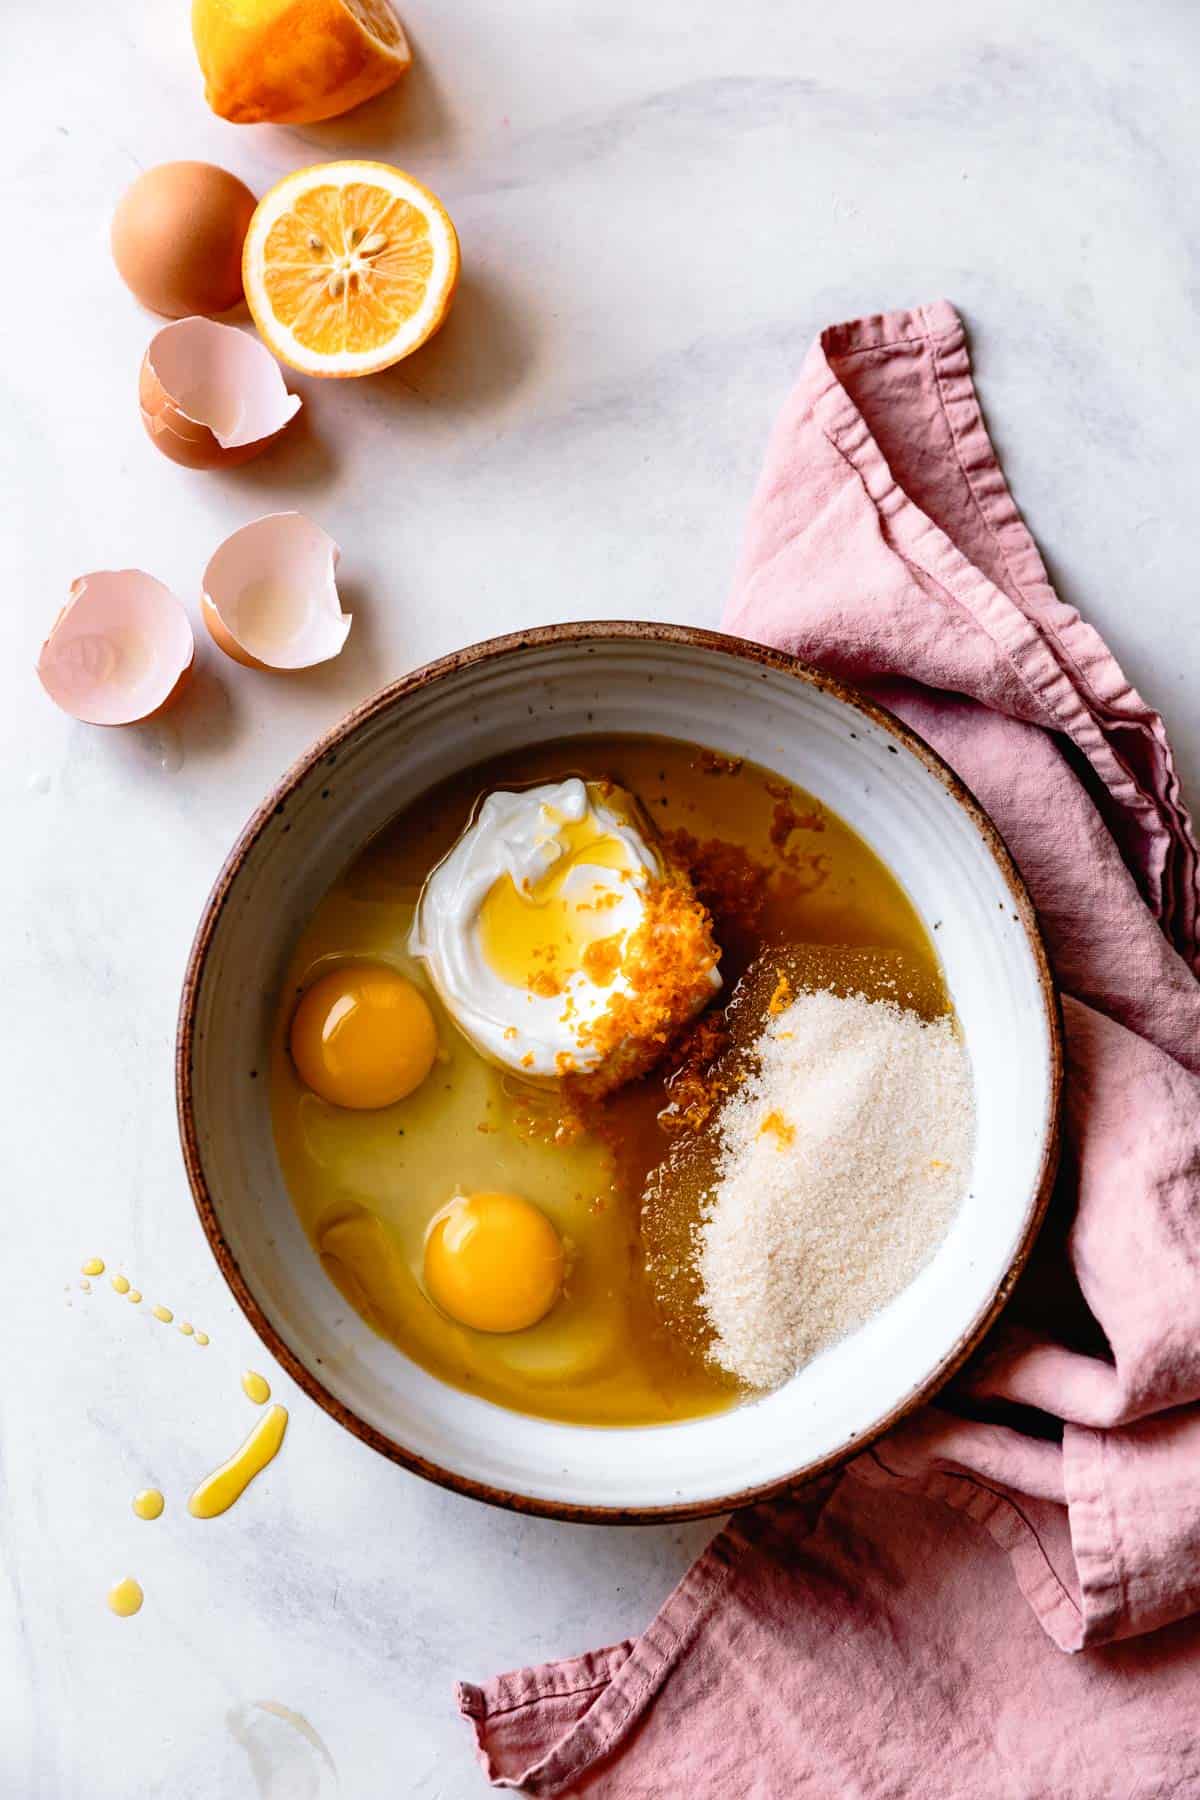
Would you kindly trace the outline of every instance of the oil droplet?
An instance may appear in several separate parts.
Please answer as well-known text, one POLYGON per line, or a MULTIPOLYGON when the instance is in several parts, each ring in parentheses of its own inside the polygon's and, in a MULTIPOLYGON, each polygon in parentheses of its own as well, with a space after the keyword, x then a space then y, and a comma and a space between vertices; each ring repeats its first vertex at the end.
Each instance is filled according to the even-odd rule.
POLYGON ((275 1404, 265 1413, 233 1456, 199 1485, 188 1500, 188 1511, 194 1518, 207 1519, 220 1515, 235 1503, 253 1478, 267 1466, 280 1449, 289 1416, 284 1406, 275 1404))
POLYGON ((124 1295, 130 1293, 130 1284, 127 1278, 122 1274, 115 1274, 110 1277, 111 1287, 120 1295, 124 1295))
POLYGON ((147 1488, 136 1494, 132 1502, 132 1508, 137 1517, 144 1520, 155 1520, 162 1514, 164 1507, 164 1495, 156 1488, 147 1488))
POLYGON ((246 1396, 257 1405, 265 1404, 270 1398, 271 1390, 268 1381, 260 1374, 251 1370, 246 1370, 241 1377, 241 1385, 246 1396))
POLYGON ((178 772, 182 768, 184 761, 184 752, 178 731, 172 725, 159 723, 153 729, 151 736, 151 752, 155 757, 161 770, 166 773, 178 772))
POLYGON ((143 1297, 141 1292, 136 1289, 130 1289, 128 1296, 129 1303, 136 1305, 141 1303, 143 1297))
POLYGON ((194 1327, 189 1321, 184 1320, 179 1323, 178 1329, 184 1336, 192 1336, 194 1332, 194 1327))
POLYGON ((204 1347, 208 1345, 210 1341, 208 1334, 202 1331, 196 1331, 194 1340, 199 1346, 204 1347))
POLYGON ((124 1577, 110 1589, 107 1597, 109 1607, 113 1613, 121 1617, 131 1617, 139 1611, 143 1603, 144 1594, 140 1585, 133 1577, 124 1577))
POLYGON ((83 1262, 81 1266, 81 1273, 85 1276, 99 1276, 105 1272, 105 1262, 99 1258, 92 1258, 83 1262))
POLYGON ((85 1292, 90 1292, 92 1291, 90 1279, 84 1278, 80 1280, 79 1285, 80 1289, 85 1292))
POLYGON ((151 1309, 154 1317, 161 1322, 168 1323, 172 1322, 174 1317, 173 1312, 167 1307, 160 1305, 156 1305, 151 1309))

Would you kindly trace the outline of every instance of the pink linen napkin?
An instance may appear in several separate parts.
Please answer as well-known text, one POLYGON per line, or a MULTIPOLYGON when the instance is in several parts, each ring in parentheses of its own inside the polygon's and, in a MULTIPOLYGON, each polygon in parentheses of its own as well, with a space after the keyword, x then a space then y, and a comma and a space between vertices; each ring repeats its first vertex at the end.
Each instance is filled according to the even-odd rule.
POLYGON ((698 1561, 640 1639, 458 1691, 490 1780, 540 1796, 938 1796, 1200 1796, 1200 905, 1197 848, 1161 720, 1135 693, 1097 633, 1058 598, 1006 485, 982 420, 959 316, 943 303, 830 328, 812 349, 772 439, 725 625, 866 685, 931 742, 980 798, 1004 834, 1035 899, 1064 998, 1067 1066, 1065 1163, 1048 1221, 1013 1301, 980 1353, 936 1404, 835 1476, 788 1499, 739 1514, 698 1561))

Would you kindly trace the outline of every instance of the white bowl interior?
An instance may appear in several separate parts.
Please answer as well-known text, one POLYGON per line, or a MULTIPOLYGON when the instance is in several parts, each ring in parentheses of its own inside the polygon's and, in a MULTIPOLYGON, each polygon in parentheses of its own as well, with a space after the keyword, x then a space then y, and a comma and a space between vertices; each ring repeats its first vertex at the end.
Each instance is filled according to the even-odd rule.
POLYGON ((925 763, 879 723, 835 695, 783 671, 683 641, 604 638, 526 646, 451 672, 368 718, 331 759, 316 764, 250 847, 210 942, 196 1001, 193 1091, 198 1151, 220 1226, 245 1280, 274 1329, 312 1376, 371 1427, 455 1477, 550 1506, 628 1509, 711 1506, 852 1448, 928 1382, 990 1305, 1015 1256, 1034 1206, 1053 1105, 1051 1018, 1034 952, 1003 872, 978 825, 925 763), (915 1282, 862 1329, 825 1351, 782 1390, 725 1414, 667 1426, 592 1430, 515 1414, 444 1385, 366 1328, 323 1274, 285 1192, 273 1145, 263 1070, 282 975, 295 935, 332 880, 371 835, 422 790, 467 765, 518 745, 562 736, 649 730, 755 760, 816 794, 861 834, 902 882, 937 943, 973 1064, 978 1113, 975 1165, 969 1194, 945 1242, 915 1282))

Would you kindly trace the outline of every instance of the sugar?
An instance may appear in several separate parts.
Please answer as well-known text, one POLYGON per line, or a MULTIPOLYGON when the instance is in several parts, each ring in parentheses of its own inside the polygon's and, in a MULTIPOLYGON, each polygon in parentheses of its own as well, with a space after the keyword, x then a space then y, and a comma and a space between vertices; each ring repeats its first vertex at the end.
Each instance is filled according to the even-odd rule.
POLYGON ((826 1346, 861 1325, 913 1280, 945 1235, 969 1182, 974 1139, 974 1098, 968 1053, 951 1016, 923 1018, 886 1000, 806 991, 770 1018, 755 1047, 751 1072, 724 1102, 716 1121, 716 1176, 693 1234, 701 1307, 712 1333, 708 1355, 742 1382, 759 1389, 775 1388, 826 1346))

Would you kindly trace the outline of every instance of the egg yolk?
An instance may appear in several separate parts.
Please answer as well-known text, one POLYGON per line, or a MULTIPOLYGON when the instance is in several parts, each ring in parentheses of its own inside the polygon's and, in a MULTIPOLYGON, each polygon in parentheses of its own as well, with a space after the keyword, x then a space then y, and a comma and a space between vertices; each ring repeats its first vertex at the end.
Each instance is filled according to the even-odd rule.
POLYGON ((502 1192, 482 1192, 456 1198, 434 1219, 425 1244, 424 1275, 427 1293, 442 1310, 460 1323, 477 1330, 500 1333, 521 1331, 535 1324, 551 1309, 561 1292, 564 1260, 562 1245, 555 1227, 537 1207, 518 1195, 502 1192))
POLYGON ((588 965, 588 951, 613 933, 611 907, 622 898, 619 887, 586 879, 589 869, 604 869, 621 878, 632 879, 637 869, 624 842, 590 815, 579 821, 564 820, 553 807, 543 804, 539 810, 549 841, 557 845, 561 853, 541 880, 518 888, 509 874, 502 875, 487 894, 479 914, 480 943, 489 966, 506 983, 550 996, 561 991, 569 978, 588 965))
POLYGON ((429 1005, 413 983, 385 963, 342 962, 312 984, 301 997, 291 1023, 290 1046, 295 1067, 303 1083, 327 1102, 347 1109, 370 1110, 388 1106, 412 1093, 427 1077, 437 1052, 436 1028, 429 1005))

